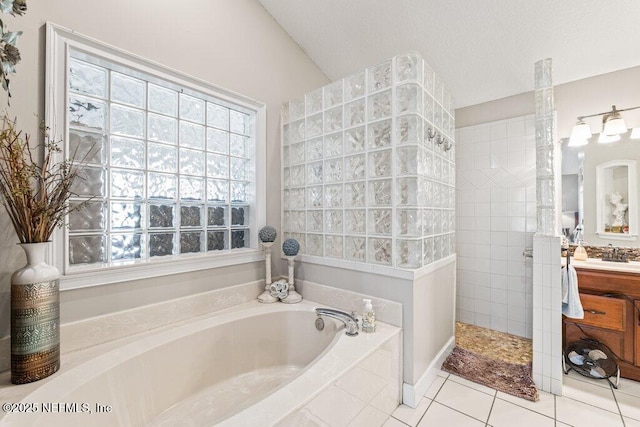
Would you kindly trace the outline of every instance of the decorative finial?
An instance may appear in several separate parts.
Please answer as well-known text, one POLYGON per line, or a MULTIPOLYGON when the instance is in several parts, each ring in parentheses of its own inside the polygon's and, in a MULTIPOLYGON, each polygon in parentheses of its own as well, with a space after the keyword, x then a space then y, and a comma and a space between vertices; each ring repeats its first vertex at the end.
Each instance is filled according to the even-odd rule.
POLYGON ((289 238, 284 241, 282 246, 284 254, 287 256, 295 256, 299 253, 300 246, 297 240, 292 238, 289 238))
POLYGON ((259 238, 262 242, 267 243, 274 242, 277 236, 277 232, 275 228, 271 226, 268 225, 259 230, 259 238))

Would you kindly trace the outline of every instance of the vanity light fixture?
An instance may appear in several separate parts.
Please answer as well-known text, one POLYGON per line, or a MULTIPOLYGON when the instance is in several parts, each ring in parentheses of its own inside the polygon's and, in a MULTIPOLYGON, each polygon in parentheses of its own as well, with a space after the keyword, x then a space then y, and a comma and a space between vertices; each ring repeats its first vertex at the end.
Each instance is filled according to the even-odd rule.
POLYGON ((573 127, 571 135, 569 140, 568 147, 575 147, 582 146, 588 144, 588 139, 592 138, 592 134, 589 125, 584 122, 583 120, 579 119, 575 126, 573 127))
MULTIPOLYGON (((617 110, 616 105, 612 105, 611 111, 577 117, 577 122, 572 131, 568 146, 574 147, 587 144, 592 135, 589 125, 584 122, 585 118, 602 116, 602 130, 598 139, 598 143, 608 143, 620 140, 620 135, 627 132, 627 127, 620 113, 626 111, 634 110, 640 108, 639 106, 617 110)), ((640 128, 634 128, 631 135, 631 139, 640 139, 640 128)))

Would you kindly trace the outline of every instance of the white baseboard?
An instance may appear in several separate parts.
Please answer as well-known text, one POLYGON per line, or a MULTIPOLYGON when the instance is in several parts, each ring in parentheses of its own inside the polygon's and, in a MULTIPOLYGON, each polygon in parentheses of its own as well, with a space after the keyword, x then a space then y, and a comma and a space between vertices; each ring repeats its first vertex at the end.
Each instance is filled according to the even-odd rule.
POLYGON ((454 348, 455 344, 455 336, 452 336, 440 350, 437 355, 432 361, 414 386, 403 382, 403 389, 402 400, 404 404, 413 408, 416 408, 421 398, 427 391, 438 375, 438 373, 442 364, 454 348))

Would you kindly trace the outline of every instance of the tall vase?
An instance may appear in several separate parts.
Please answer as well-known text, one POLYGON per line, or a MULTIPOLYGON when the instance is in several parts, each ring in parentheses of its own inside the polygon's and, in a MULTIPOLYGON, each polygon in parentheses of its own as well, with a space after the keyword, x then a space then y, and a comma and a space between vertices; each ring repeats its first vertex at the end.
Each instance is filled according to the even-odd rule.
POLYGON ((11 280, 11 381, 15 384, 29 383, 48 377, 57 371, 60 365, 59 304, 59 273, 56 268, 45 263, 45 254, 48 244, 49 243, 28 243, 20 245, 27 255, 27 265, 13 273, 11 280))

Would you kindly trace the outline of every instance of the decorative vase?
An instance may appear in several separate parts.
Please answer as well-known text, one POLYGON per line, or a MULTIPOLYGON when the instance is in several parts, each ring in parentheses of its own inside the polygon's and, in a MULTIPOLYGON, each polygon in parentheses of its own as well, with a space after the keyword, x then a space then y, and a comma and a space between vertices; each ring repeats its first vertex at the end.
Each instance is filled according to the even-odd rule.
POLYGON ((60 364, 59 305, 59 272, 56 268, 45 263, 45 253, 49 243, 28 243, 20 245, 26 253, 27 261, 26 266, 14 272, 11 278, 11 381, 15 384, 23 384, 33 382, 47 377, 58 371, 60 364))

